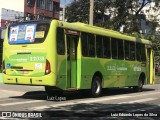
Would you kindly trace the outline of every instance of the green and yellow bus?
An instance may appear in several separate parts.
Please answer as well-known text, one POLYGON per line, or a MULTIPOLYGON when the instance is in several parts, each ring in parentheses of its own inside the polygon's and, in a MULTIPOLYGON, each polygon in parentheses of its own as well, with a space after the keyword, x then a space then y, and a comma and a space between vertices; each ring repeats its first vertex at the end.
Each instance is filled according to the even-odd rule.
POLYGON ((103 88, 126 87, 133 87, 133 90, 137 91, 141 91, 144 84, 154 84, 154 57, 152 47, 152 43, 148 40, 138 38, 125 35, 115 31, 89 25, 77 22, 75 23, 70 23, 57 20, 53 20, 51 21, 28 21, 19 23, 15 23, 9 26, 6 32, 4 41, 3 52, 3 82, 6 84, 14 84, 27 85, 44 86, 47 93, 59 93, 63 91, 77 90, 90 89, 92 97, 96 97, 100 96, 103 88))

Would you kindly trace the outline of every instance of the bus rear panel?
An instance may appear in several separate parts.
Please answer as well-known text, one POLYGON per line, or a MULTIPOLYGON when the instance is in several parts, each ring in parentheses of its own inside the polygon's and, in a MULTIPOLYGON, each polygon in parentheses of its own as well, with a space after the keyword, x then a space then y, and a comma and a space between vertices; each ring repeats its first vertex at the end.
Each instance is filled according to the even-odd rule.
POLYGON ((55 83, 53 80, 54 75, 49 73, 51 73, 51 69, 50 60, 47 59, 47 54, 48 48, 46 47, 47 45, 47 36, 49 29, 50 23, 38 23, 34 22, 32 23, 24 23, 11 25, 8 29, 7 37, 5 37, 4 47, 3 64, 3 82, 9 84, 18 84, 39 85, 55 85, 55 83))

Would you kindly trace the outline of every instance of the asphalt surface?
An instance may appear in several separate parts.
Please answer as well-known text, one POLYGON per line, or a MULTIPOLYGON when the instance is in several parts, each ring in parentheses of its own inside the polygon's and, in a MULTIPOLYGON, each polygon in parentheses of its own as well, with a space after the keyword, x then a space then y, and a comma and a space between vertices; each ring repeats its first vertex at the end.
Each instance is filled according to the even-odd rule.
MULTIPOLYGON (((60 96, 49 96, 44 92, 44 88, 40 86, 32 86, 10 85, 0 84, 1 95, 0 96, 0 111, 11 112, 13 115, 11 119, 22 118, 20 117, 16 117, 17 114, 22 113, 20 114, 30 115, 30 113, 37 113, 37 119, 57 119, 72 120, 79 119, 77 120, 86 119, 86 120, 93 119, 104 119, 111 120, 109 119, 118 120, 129 120, 127 119, 134 120, 160 120, 160 76, 156 76, 156 85, 145 85, 143 91, 139 93, 134 93, 132 89, 125 88, 115 89, 107 89, 103 91, 102 97, 96 98, 91 98, 86 91, 82 93, 77 92, 65 93, 60 96)), ((0 119, 10 119, 7 117, 2 117, 1 113, 0 119)), ((29 115, 26 119, 31 119, 29 115)))

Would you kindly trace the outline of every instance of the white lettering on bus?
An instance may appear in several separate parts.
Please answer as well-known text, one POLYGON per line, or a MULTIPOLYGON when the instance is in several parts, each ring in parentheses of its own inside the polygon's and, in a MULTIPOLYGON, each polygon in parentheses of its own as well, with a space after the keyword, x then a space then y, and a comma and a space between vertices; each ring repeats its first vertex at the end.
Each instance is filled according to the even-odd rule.
POLYGON ((121 71, 127 71, 127 68, 125 67, 121 67, 111 66, 107 66, 107 70, 112 71, 118 70, 121 71))
POLYGON ((23 62, 27 62, 27 59, 23 58, 17 58, 15 59, 11 59, 11 61, 23 62))
POLYGON ((107 66, 107 70, 111 71, 115 71, 116 69, 116 67, 114 66, 107 66))
POLYGON ((141 67, 138 66, 134 66, 136 67, 133 67, 133 71, 141 71, 141 67))
POLYGON ((117 70, 126 71, 128 69, 125 67, 118 67, 117 70))
POLYGON ((44 61, 45 60, 44 56, 33 56, 35 57, 30 57, 30 61, 44 61))

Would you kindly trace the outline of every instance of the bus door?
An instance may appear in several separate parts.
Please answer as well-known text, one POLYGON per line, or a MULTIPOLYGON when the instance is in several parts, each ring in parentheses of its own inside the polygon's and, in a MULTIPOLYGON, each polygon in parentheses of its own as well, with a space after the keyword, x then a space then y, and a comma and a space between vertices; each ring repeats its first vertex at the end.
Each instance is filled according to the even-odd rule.
POLYGON ((67 34, 66 36, 67 46, 67 88, 77 88, 77 48, 78 44, 79 36, 74 34, 75 35, 71 34, 67 34))

